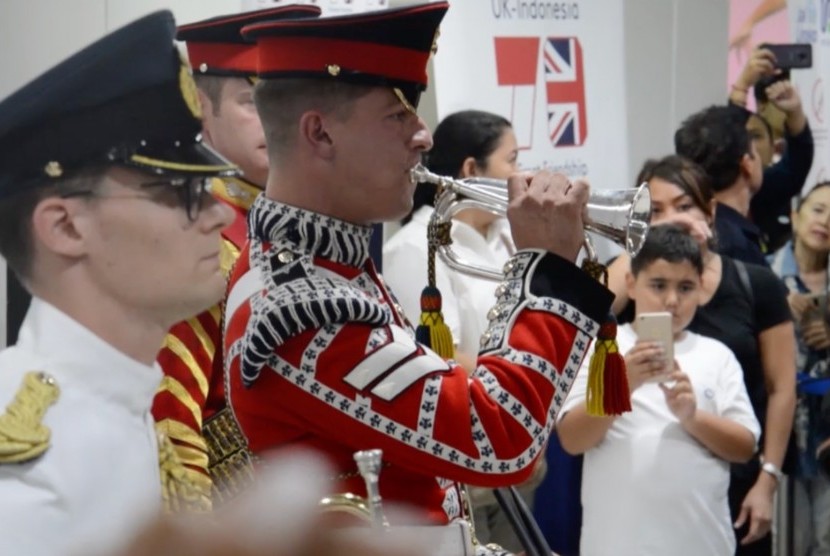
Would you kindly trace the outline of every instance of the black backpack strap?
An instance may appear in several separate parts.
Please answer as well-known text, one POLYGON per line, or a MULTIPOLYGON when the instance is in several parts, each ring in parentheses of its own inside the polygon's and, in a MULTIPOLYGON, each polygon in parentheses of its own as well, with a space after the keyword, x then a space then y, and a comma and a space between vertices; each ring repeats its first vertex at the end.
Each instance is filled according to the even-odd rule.
POLYGON ((754 311, 755 303, 754 294, 748 271, 744 262, 736 259, 732 259, 736 267, 742 287, 747 296, 751 306, 754 311))

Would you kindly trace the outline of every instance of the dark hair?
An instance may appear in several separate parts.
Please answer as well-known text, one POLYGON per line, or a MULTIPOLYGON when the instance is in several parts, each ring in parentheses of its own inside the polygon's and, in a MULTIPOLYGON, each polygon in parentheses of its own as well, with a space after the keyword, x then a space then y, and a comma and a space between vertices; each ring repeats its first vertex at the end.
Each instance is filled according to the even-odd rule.
POLYGON ((65 196, 79 190, 97 190, 107 169, 103 167, 85 168, 55 181, 51 180, 47 183, 29 183, 21 186, 20 192, 0 200, 0 254, 22 284, 27 284, 31 274, 35 246, 33 237, 32 218, 36 207, 45 198, 59 196, 65 196))
POLYGON ((746 128, 746 123, 751 112, 734 105, 712 106, 692 115, 684 121, 674 135, 675 150, 677 154, 684 156, 701 166, 709 176, 712 189, 716 192, 729 188, 738 178, 740 174, 742 157, 747 154, 752 155, 750 138, 746 128))
POLYGON ((800 211, 807 199, 811 197, 813 193, 819 189, 830 187, 830 181, 823 181, 814 185, 805 195, 799 196, 798 201, 796 208, 796 212, 800 211))
MULTIPOLYGON (((510 121, 501 116, 487 112, 475 110, 467 110, 454 113, 443 119, 435 129, 433 136, 433 147, 425 156, 425 166, 434 173, 455 178, 460 176, 464 161, 470 157, 475 159, 477 166, 483 170, 487 167, 488 159, 497 148, 505 130, 512 127, 510 121)), ((408 222, 413 212, 423 206, 433 206, 436 192, 436 185, 422 183, 417 186, 414 196, 413 209, 403 222, 408 222)))
POLYGON ((635 277, 643 270, 649 267, 658 260, 663 260, 673 264, 687 262, 691 264, 698 274, 702 274, 704 267, 700 248, 688 232, 678 225, 670 224, 652 226, 641 249, 631 262, 631 272, 635 277))
POLYGON ((212 114, 219 117, 223 91, 228 78, 214 75, 210 75, 194 74, 194 81, 197 87, 210 101, 212 105, 212 114))
POLYGON ((637 178, 637 185, 655 178, 661 179, 673 184, 682 190, 684 194, 689 196, 697 208, 708 216, 712 217, 711 206, 714 197, 709 177, 700 166, 688 159, 678 155, 669 155, 661 159, 650 159, 645 162, 637 178))

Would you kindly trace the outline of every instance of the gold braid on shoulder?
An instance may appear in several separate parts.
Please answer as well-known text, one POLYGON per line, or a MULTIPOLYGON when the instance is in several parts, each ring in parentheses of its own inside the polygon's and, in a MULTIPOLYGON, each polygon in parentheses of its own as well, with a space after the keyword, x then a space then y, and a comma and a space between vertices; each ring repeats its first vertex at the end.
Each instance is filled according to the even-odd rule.
POLYGON ((25 374, 22 385, 0 418, 0 463, 19 463, 31 460, 39 456, 47 450, 50 444, 51 430, 41 422, 47 410, 58 398, 60 391, 58 385, 52 377, 42 372, 31 371, 25 374))
POLYGON ((173 445, 168 436, 157 429, 159 464, 162 486, 162 493, 165 509, 169 512, 209 512, 212 508, 211 498, 205 495, 190 479, 184 466, 176 453, 173 445))

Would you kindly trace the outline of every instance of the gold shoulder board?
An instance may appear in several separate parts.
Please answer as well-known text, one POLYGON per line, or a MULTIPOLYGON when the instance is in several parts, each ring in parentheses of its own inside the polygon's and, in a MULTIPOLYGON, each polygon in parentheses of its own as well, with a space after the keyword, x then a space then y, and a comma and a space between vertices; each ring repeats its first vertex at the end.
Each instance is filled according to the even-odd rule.
POLYGON ((52 377, 42 372, 29 371, 24 377, 22 385, 0 418, 0 463, 16 463, 29 461, 39 456, 48 449, 51 435, 50 429, 41 423, 48 408, 58 399, 60 391, 58 385, 52 377))

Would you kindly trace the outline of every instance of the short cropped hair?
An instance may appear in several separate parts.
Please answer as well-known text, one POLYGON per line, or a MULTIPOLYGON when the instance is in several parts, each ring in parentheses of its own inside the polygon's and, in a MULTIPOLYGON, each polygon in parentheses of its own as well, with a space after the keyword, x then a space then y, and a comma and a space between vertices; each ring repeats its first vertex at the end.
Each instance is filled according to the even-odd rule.
POLYGON ((748 154, 752 156, 750 136, 745 128, 750 112, 738 106, 712 106, 688 117, 674 134, 675 152, 700 165, 709 176, 713 190, 717 192, 727 189, 737 180, 740 174, 741 162, 744 155, 748 154))
POLYGON ((208 99, 211 103, 212 107, 212 112, 214 116, 219 116, 223 93, 228 77, 210 75, 194 74, 194 80, 197 87, 208 99))
POLYGON ((31 274, 35 248, 32 221, 35 208, 44 199, 57 196, 67 196, 74 192, 84 190, 97 190, 107 169, 105 166, 84 169, 69 176, 61 178, 56 182, 51 179, 48 184, 27 183, 20 192, 4 199, 0 200, 0 254, 22 284, 27 284, 31 274))
POLYGON ((690 263, 700 276, 703 271, 703 261, 699 246, 687 231, 675 224, 665 224, 652 227, 640 251, 631 261, 631 272, 636 277, 640 272, 649 267, 658 260, 664 260, 670 263, 681 263, 686 262, 690 263))
POLYGON ((354 101, 372 91, 375 87, 318 79, 288 78, 286 79, 262 79, 254 86, 254 98, 266 136, 269 154, 278 157, 295 145, 293 144, 301 115, 310 110, 317 110, 325 114, 334 114, 339 118, 349 118, 354 101))

